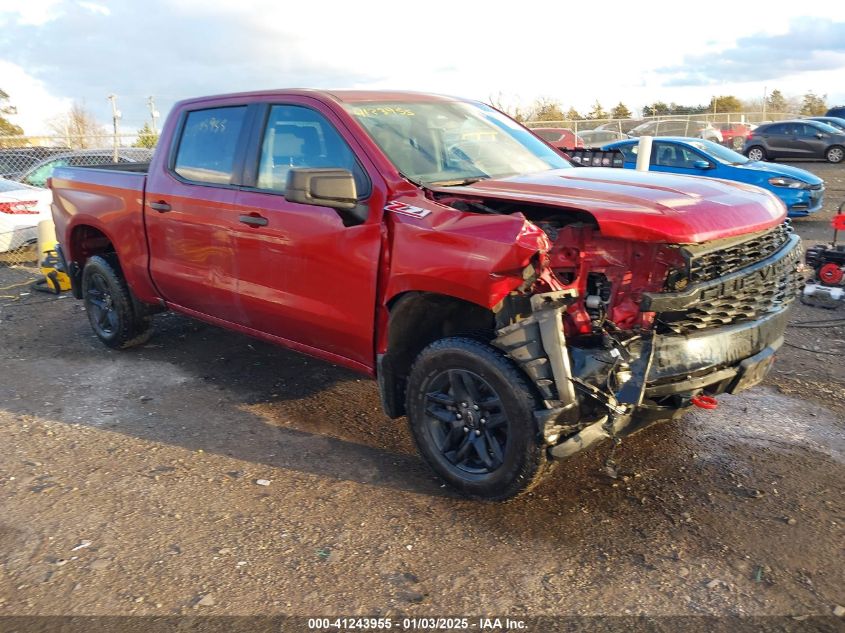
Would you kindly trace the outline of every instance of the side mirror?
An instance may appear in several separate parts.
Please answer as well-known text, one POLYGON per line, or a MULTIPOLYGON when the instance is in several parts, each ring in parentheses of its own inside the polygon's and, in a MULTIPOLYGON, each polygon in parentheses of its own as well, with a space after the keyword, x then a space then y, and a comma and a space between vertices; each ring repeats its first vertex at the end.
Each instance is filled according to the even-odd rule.
POLYGON ((705 170, 713 168, 714 166, 713 164, 705 160, 698 160, 693 163, 693 168, 701 170, 705 170))
POLYGON ((367 218, 367 208, 359 205, 357 197, 357 189, 353 174, 349 170, 336 168, 295 168, 288 171, 286 188, 284 196, 288 201, 298 203, 332 208, 339 211, 342 218, 346 220, 350 217, 360 223, 364 222, 367 218))
POLYGON ((825 137, 826 136, 822 133, 820 132, 815 134, 816 138, 821 139, 825 137))

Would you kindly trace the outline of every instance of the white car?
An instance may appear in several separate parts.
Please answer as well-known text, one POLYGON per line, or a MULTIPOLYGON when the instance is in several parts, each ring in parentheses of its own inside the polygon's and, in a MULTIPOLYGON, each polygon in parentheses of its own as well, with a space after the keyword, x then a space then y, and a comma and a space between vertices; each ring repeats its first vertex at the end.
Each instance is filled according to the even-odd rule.
POLYGON ((37 226, 40 221, 52 219, 51 210, 52 194, 50 190, 28 186, 21 183, 0 178, 0 253, 13 250, 37 240, 37 226))

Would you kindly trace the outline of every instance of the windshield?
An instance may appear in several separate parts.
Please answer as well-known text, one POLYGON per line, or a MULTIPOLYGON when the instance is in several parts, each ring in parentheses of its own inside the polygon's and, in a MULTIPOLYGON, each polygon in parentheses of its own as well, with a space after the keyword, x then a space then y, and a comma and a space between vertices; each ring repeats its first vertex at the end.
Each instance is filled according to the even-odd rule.
POLYGON ((840 131, 845 131, 845 120, 836 118, 838 119, 829 119, 822 121, 818 122, 824 123, 835 128, 840 131))
POLYGON ((570 167, 570 163, 526 129, 490 107, 481 104, 442 101, 438 102, 390 102, 347 104, 346 108, 360 123, 399 171, 408 179, 420 184, 436 185, 463 184, 482 179, 503 177, 570 167))
POLYGON ((45 188, 47 179, 51 176, 55 168, 60 167, 68 166, 68 160, 63 158, 49 161, 39 166, 22 178, 22 182, 40 188, 45 188))
POLYGON ((841 130, 838 129, 832 125, 825 123, 817 121, 812 121, 812 126, 820 130, 829 134, 841 134, 841 130))
POLYGON ((686 141, 689 145, 701 151, 722 163, 734 165, 743 164, 750 162, 748 158, 737 152, 728 148, 713 142, 704 140, 698 141, 686 141))

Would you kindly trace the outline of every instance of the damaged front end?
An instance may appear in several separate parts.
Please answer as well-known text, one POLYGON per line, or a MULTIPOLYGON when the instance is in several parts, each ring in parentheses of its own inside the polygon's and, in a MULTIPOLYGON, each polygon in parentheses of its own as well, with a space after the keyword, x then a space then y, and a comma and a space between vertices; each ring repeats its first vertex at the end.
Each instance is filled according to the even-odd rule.
POLYGON ((800 284, 798 269, 800 243, 787 224, 756 234, 695 246, 626 241, 604 237, 590 221, 534 220, 548 235, 553 247, 538 254, 524 276, 527 281, 494 308, 498 325, 493 344, 516 362, 533 381, 545 407, 535 412, 538 429, 554 458, 566 458, 604 439, 617 440, 658 420, 677 417, 694 404, 712 406, 714 395, 741 391, 763 380, 783 339, 788 309, 800 284))

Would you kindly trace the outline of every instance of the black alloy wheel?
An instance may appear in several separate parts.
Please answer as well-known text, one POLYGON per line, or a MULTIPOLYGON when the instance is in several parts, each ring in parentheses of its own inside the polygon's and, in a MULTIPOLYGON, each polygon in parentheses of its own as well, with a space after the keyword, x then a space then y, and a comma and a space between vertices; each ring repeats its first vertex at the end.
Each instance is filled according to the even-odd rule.
POLYGON ((482 341, 466 337, 452 337, 438 340, 428 346, 418 355, 408 378, 406 404, 410 429, 419 452, 435 473, 451 486, 468 497, 491 501, 505 500, 531 490, 551 468, 534 413, 544 406, 531 381, 515 363, 498 350, 482 341))
POLYGON ((119 327, 119 318, 108 283, 102 273, 96 272, 90 276, 90 285, 85 296, 86 309, 90 312, 90 320, 96 334, 101 338, 112 338, 119 327))
POLYGON ((143 305, 134 300, 122 274, 121 269, 114 255, 90 256, 83 269, 82 280, 82 296, 89 321, 94 332, 101 342, 114 349, 124 349, 143 344, 150 338, 152 331, 152 318, 143 305))
POLYGON ((471 474, 489 474, 502 465, 508 442, 509 424, 498 394, 484 379, 472 372, 461 369, 450 369, 439 374, 430 383, 431 391, 425 394, 427 430, 444 459, 457 468, 471 474))

